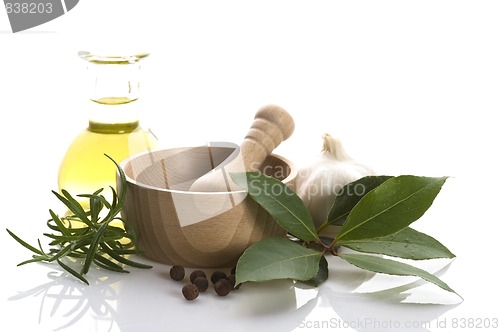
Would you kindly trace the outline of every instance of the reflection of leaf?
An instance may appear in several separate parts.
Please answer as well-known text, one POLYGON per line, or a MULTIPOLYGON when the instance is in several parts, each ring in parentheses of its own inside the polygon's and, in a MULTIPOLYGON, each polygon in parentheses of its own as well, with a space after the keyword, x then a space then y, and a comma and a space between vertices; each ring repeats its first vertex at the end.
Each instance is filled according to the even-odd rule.
POLYGON ((317 274, 322 253, 301 246, 286 239, 279 237, 272 237, 260 241, 247 249, 245 251, 238 261, 236 269, 236 283, 239 284, 248 281, 264 281, 278 279, 291 279, 304 281, 312 278, 317 274))
POLYGON ((330 211, 327 219, 329 224, 340 226, 344 223, 349 213, 360 200, 369 192, 390 178, 392 176, 367 176, 347 184, 339 192, 330 211))
POLYGON ((69 285, 63 281, 68 277, 66 272, 61 273, 55 272, 50 272, 46 275, 51 281, 19 293, 8 298, 9 301, 27 300, 30 301, 35 297, 41 298, 39 314, 39 324, 43 321, 44 311, 48 310, 46 316, 52 318, 56 315, 64 318, 64 324, 54 329, 54 331, 65 330, 75 324, 81 319, 90 313, 92 315, 98 317, 109 317, 111 325, 117 315, 115 302, 118 298, 118 294, 116 290, 116 284, 117 280, 108 277, 96 278, 98 281, 92 283, 92 287, 79 283, 72 283, 69 285))
POLYGON ((389 235, 400 231, 422 216, 431 205, 447 178, 446 177, 436 178, 404 175, 389 179, 367 194, 359 201, 348 216, 337 237, 337 243, 341 246, 343 241, 348 241, 378 237, 389 235))
POLYGON ((314 241, 319 240, 310 214, 303 202, 292 190, 280 181, 274 178, 265 175, 259 172, 248 172, 246 173, 232 173, 230 174, 234 182, 247 190, 249 195, 273 217, 275 221, 291 234, 304 241, 314 241))
MULTIPOLYGON (((429 299, 427 292, 426 294, 410 291, 427 283, 427 281, 423 279, 416 279, 415 281, 407 283, 390 288, 386 288, 374 291, 365 292, 360 290, 360 293, 373 295, 381 299, 398 299, 402 302, 409 303, 415 303, 428 304, 432 303, 437 304, 451 304, 449 299, 438 296, 436 299, 432 300, 432 295, 429 299)), ((442 276, 449 268, 452 262, 448 261, 445 265, 441 267, 431 274, 438 277, 442 276)))
POLYGON ((416 276, 435 284, 445 290, 456 294, 457 293, 445 283, 435 276, 426 271, 401 262, 370 255, 348 254, 339 253, 339 257, 360 268, 374 272, 379 273, 402 276, 416 276))
POLYGON ((342 245, 355 251, 380 254, 408 259, 419 260, 439 258, 452 258, 456 256, 438 241, 430 236, 408 227, 399 232, 383 237, 367 239, 347 241, 343 241, 342 245))

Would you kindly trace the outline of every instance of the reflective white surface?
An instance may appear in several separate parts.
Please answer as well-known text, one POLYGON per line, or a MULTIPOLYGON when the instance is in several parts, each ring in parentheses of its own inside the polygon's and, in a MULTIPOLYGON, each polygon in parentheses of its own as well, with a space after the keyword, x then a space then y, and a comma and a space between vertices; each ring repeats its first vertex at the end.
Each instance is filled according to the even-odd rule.
POLYGON ((121 1, 117 16, 108 15, 119 2, 85 0, 66 15, 29 33, 10 35, 5 15, 0 9, 0 108, 3 118, 0 132, 2 188, 1 217, 4 228, 8 228, 33 244, 43 234, 49 208, 61 209, 50 190, 57 188, 57 167, 70 140, 86 125, 83 65, 76 54, 86 43, 106 40, 94 32, 103 26, 115 27, 126 22, 137 34, 128 35, 133 46, 142 41, 153 53, 144 68, 143 82, 144 124, 151 126, 164 146, 189 146, 214 141, 240 142, 258 108, 267 103, 277 103, 289 110, 296 121, 296 132, 276 151, 300 166, 310 161, 321 148, 321 134, 326 131, 341 138, 349 154, 384 174, 451 175, 430 210, 413 226, 443 242, 457 257, 451 261, 424 262, 423 267, 436 273, 465 299, 413 278, 374 275, 330 257, 330 280, 316 289, 285 281, 245 285, 225 298, 217 297, 212 291, 189 303, 180 296, 181 284, 168 279, 168 266, 153 263, 153 270, 130 269, 130 275, 91 270, 88 287, 67 276, 55 266, 38 264, 15 267, 19 262, 29 257, 29 252, 13 241, 4 230, 0 232, 2 263, 0 291, 1 325, 15 331, 177 331, 188 328, 209 330, 262 331, 344 330, 349 331, 462 331, 499 324, 497 263, 499 222, 498 201, 498 122, 494 116, 500 108, 500 83, 499 4, 493 1, 348 2, 343 4, 268 1, 246 6, 227 1, 170 3, 121 1))
POLYGON ((180 292, 183 283, 170 280, 167 266, 155 265, 154 270, 134 270, 130 275, 112 274, 94 270, 90 277, 91 286, 87 286, 69 278, 64 273, 42 266, 26 267, 22 272, 30 276, 6 295, 8 317, 20 327, 37 327, 43 330, 71 330, 78 331, 88 328, 94 331, 135 331, 142 328, 158 332, 168 326, 176 329, 209 326, 211 330, 217 326, 231 327, 241 331, 265 330, 280 331, 300 330, 320 324, 324 327, 340 326, 348 330, 373 331, 378 324, 384 330, 399 330, 409 324, 410 330, 425 331, 441 317, 454 309, 458 308, 459 298, 428 285, 418 287, 423 283, 412 279, 377 276, 351 267, 338 259, 329 259, 332 279, 317 289, 286 281, 279 281, 257 284, 247 284, 223 298, 217 296, 211 288, 193 302, 186 302, 180 292), (415 300, 432 301, 439 304, 414 304, 415 300), (358 293, 359 288, 363 286, 368 293, 358 293))

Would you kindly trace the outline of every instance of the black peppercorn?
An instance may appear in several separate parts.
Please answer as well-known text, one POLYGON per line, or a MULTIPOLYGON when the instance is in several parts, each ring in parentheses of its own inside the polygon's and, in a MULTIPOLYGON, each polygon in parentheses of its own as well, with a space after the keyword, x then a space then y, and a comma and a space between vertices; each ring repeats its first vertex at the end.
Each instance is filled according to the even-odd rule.
POLYGON ((208 281, 205 277, 199 276, 194 279, 193 284, 196 285, 200 293, 201 292, 205 292, 208 288, 209 285, 208 281))
POLYGON ((211 276, 211 281, 215 286, 215 283, 221 279, 227 279, 227 276, 225 272, 221 271, 214 271, 211 276))
POLYGON ((198 277, 202 277, 206 278, 206 273, 204 271, 200 270, 194 270, 190 275, 190 279, 191 283, 198 277))
POLYGON ((197 298, 199 294, 199 291, 196 285, 192 284, 187 284, 182 288, 182 292, 184 296, 187 300, 193 300, 197 298))
POLYGON ((185 270, 183 266, 178 265, 174 265, 170 270, 170 275, 173 280, 179 281, 183 279, 185 275, 185 270))
POLYGON ((225 296, 229 294, 232 288, 231 283, 226 279, 221 279, 217 281, 214 286, 215 292, 220 296, 225 296))

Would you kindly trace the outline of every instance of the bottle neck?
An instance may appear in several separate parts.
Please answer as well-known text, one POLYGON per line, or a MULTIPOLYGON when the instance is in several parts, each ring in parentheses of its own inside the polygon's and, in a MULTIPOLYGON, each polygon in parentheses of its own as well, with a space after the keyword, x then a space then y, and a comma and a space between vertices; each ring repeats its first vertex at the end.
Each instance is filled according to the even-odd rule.
POLYGON ((87 63, 88 84, 90 101, 89 106, 90 113, 88 130, 96 133, 113 134, 130 133, 139 127, 139 111, 140 105, 139 101, 140 79, 141 60, 149 55, 145 53, 129 56, 102 56, 83 51, 78 53, 87 63))
POLYGON ((127 97, 104 97, 97 100, 91 99, 89 107, 90 108, 89 125, 88 130, 97 133, 111 134, 130 133, 139 127, 139 108, 140 104, 138 99, 130 99, 127 97))

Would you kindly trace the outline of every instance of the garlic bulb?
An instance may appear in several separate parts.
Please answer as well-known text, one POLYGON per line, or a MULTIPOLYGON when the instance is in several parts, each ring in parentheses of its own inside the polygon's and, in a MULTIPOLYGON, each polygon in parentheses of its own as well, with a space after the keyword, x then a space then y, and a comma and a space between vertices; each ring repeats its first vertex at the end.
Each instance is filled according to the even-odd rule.
POLYGON ((327 133, 323 135, 323 149, 322 153, 316 161, 310 165, 299 170, 296 185, 298 195, 303 201, 310 212, 316 227, 318 227, 326 221, 327 217, 337 195, 344 185, 368 175, 375 175, 374 171, 370 168, 355 161, 345 151, 340 140, 334 138, 327 133))

